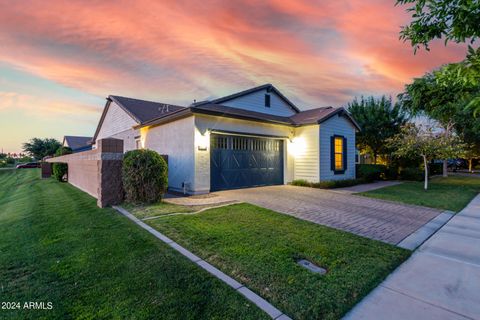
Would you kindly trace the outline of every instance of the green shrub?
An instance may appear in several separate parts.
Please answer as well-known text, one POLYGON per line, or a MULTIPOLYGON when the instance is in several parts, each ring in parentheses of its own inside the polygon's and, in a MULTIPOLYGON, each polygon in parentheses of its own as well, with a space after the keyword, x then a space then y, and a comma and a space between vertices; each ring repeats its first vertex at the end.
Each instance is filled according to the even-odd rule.
POLYGON ((123 187, 125 192, 126 200, 133 203, 152 203, 160 201, 167 188, 168 182, 168 169, 167 164, 163 158, 156 152, 148 149, 143 149, 139 150, 135 150, 125 153, 123 162, 122 173, 123 187))
MULTIPOLYGON (((63 178, 68 172, 68 165, 65 163, 53 163, 52 168, 52 177, 61 182, 64 181, 63 178)), ((71 148, 62 146, 56 150, 55 155, 56 157, 68 154, 71 154, 72 152, 71 148)))
POLYGON ((398 179, 399 175, 399 167, 394 165, 393 165, 386 167, 385 175, 385 179, 390 180, 394 180, 398 179))
POLYGON ((364 179, 354 179, 336 180, 317 182, 309 182, 305 180, 301 179, 297 180, 295 180, 291 182, 292 185, 299 186, 309 187, 323 189, 329 189, 347 187, 357 185, 362 183, 366 183, 364 179))
POLYGON ((429 169, 429 176, 434 175, 443 174, 443 163, 432 163, 428 165, 429 169))
POLYGON ((385 176, 386 170, 386 166, 384 165, 372 164, 357 164, 356 167, 356 172, 357 178, 363 179, 368 182, 372 182, 376 180, 380 180, 384 178, 385 176))
POLYGON ((308 180, 300 179, 296 179, 298 180, 293 180, 291 183, 291 185, 300 186, 304 186, 311 187, 312 185, 312 183, 307 181, 308 180))
POLYGON ((402 180, 421 181, 424 179, 424 172, 422 169, 415 167, 409 167, 405 168, 400 169, 400 179, 402 180))

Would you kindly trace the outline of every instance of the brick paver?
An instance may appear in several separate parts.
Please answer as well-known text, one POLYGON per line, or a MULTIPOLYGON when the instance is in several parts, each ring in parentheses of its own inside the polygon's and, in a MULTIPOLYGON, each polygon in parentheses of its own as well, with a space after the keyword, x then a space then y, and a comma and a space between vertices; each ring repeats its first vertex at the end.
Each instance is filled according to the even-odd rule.
POLYGON ((223 191, 215 193, 227 198, 247 202, 313 222, 392 244, 398 243, 433 218, 440 214, 440 210, 411 205, 407 205, 359 196, 318 189, 285 185, 223 191))

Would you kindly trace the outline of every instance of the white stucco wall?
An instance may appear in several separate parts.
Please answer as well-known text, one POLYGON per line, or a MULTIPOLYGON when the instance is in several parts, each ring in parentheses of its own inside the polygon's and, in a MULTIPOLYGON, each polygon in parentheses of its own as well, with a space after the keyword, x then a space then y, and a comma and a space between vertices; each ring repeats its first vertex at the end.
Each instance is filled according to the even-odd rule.
POLYGON ((222 105, 254 111, 282 116, 292 116, 296 112, 276 94, 274 92, 270 92, 270 107, 265 107, 265 94, 267 93, 266 89, 243 96, 221 103, 222 105))
POLYGON ((292 154, 294 155, 294 180, 302 179, 312 182, 319 182, 319 176, 320 159, 319 154, 319 125, 312 125, 296 128, 295 131, 295 136, 290 149, 292 154))
POLYGON ((195 159, 194 136, 195 133, 194 116, 189 117, 147 129, 141 128, 141 137, 145 148, 153 150, 163 155, 168 155, 168 168, 169 188, 176 191, 183 192, 182 183, 186 184, 188 193, 196 193, 195 180, 195 159))
MULTIPOLYGON (((268 124, 257 122, 211 116, 199 115, 195 115, 195 190, 198 192, 208 192, 210 189, 210 141, 209 130, 213 130, 228 131, 251 134, 278 136, 283 136, 287 137, 292 136, 293 128, 287 126, 268 124), (197 148, 202 144, 207 145, 207 150, 202 151, 197 148)), ((284 143, 284 183, 292 182, 293 176, 293 159, 291 154, 288 150, 290 144, 288 139, 283 139, 284 143)))
POLYGON ((335 115, 335 116, 324 122, 320 125, 320 181, 350 179, 355 179, 355 135, 356 133, 355 128, 349 120, 341 116, 335 115), (347 168, 344 174, 335 174, 331 169, 331 155, 330 138, 334 135, 344 136, 347 140, 347 168))

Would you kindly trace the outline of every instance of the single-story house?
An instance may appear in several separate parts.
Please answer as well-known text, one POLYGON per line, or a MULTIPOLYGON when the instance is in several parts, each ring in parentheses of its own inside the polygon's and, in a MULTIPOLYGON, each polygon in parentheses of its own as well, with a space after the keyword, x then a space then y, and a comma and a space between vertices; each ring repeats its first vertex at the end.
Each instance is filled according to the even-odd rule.
POLYGON ((92 149, 92 137, 76 136, 64 136, 62 146, 71 148, 73 153, 90 150, 92 149))
POLYGON ((286 184, 294 180, 301 179, 313 182, 355 178, 355 135, 359 127, 344 108, 324 107, 302 111, 270 83, 210 101, 195 102, 189 106, 180 106, 109 95, 93 139, 93 143, 104 138, 116 138, 124 141, 124 151, 142 148, 151 149, 168 156, 169 177, 169 189, 188 194, 201 194, 219 190, 270 185, 286 184))

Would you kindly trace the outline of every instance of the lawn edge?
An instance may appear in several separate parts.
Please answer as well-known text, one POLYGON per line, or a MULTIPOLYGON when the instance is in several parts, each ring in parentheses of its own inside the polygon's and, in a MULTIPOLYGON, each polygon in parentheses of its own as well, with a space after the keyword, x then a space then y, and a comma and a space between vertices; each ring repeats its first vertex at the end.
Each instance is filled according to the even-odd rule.
POLYGON ((258 307, 273 319, 286 320, 290 318, 266 300, 252 291, 243 284, 232 278, 215 267, 194 254, 174 241, 137 218, 127 210, 120 206, 111 206, 115 210, 132 221, 139 226, 153 235, 158 239, 165 243, 178 252, 232 288, 258 307))

